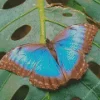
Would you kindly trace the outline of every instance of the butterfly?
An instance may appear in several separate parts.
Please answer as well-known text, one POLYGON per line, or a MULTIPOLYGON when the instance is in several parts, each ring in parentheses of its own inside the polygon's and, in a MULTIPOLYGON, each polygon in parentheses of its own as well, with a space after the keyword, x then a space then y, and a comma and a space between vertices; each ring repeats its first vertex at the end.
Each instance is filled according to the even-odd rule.
POLYGON ((76 79, 77 80, 81 78, 82 76, 86 71, 88 67, 88 65, 85 60, 85 55, 90 51, 93 39, 98 29, 96 26, 89 24, 81 24, 77 25, 73 25, 68 27, 55 36, 53 40, 51 41, 48 39, 47 39, 45 44, 30 44, 32 43, 21 45, 15 48, 9 52, 1 59, 0 64, 0 69, 2 69, 10 71, 18 75, 25 77, 29 77, 30 82, 37 87, 45 89, 55 90, 59 88, 61 86, 66 85, 68 81, 72 79, 76 79))

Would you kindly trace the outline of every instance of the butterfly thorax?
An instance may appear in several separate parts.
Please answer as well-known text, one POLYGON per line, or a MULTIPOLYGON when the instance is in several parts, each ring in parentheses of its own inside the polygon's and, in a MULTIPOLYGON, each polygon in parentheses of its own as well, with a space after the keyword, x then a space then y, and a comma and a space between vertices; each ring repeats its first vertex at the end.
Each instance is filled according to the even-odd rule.
POLYGON ((54 44, 52 43, 53 42, 48 39, 46 39, 46 45, 55 59, 56 60, 57 60, 57 56, 54 48, 54 44))

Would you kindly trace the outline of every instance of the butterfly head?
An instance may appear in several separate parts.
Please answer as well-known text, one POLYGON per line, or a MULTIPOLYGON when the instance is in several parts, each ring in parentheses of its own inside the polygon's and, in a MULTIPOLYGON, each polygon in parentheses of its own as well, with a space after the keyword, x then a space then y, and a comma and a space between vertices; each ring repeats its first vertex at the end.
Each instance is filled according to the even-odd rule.
POLYGON ((51 41, 48 39, 46 39, 46 44, 49 49, 50 50, 54 50, 53 44, 52 41, 51 41))

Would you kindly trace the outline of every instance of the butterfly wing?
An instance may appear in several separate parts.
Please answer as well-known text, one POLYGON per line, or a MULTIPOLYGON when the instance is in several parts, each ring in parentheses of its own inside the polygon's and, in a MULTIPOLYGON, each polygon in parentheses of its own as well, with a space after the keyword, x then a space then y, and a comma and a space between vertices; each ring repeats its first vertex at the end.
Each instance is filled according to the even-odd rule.
POLYGON ((68 79, 77 79, 81 78, 81 77, 84 73, 86 70, 88 66, 87 63, 86 64, 84 57, 85 59, 85 53, 88 53, 92 44, 92 42, 93 38, 97 31, 97 28, 93 25, 88 24, 84 24, 82 25, 73 25, 69 27, 59 34, 57 35, 53 41, 55 42, 54 47, 57 54, 59 64, 62 68, 64 74, 67 80, 68 79))
POLYGON ((57 89, 59 86, 64 84, 65 82, 65 80, 60 70, 60 69, 59 65, 58 65, 48 49, 48 48, 42 45, 28 44, 29 45, 20 46, 14 49, 10 52, 4 56, 0 62, 0 68, 8 70, 13 72, 17 74, 18 75, 22 76, 27 77, 29 76, 30 80, 32 83, 32 84, 37 86, 38 87, 48 89, 57 89))
POLYGON ((96 33, 98 29, 98 28, 93 25, 89 24, 83 24, 81 25, 73 25, 67 28, 55 37, 53 41, 56 43, 57 42, 58 43, 59 41, 59 44, 65 47, 70 48, 77 51, 80 50, 81 50, 85 53, 88 53, 91 47, 92 43, 93 40, 96 33))
POLYGON ((28 77, 32 83, 38 87, 48 89, 57 89, 60 85, 64 85, 68 80, 72 78, 79 79, 87 69, 87 64, 84 59, 84 53, 88 53, 90 47, 92 43, 93 37, 95 34, 97 30, 97 28, 92 25, 85 24, 83 25, 75 25, 70 27, 66 29, 55 37, 55 38, 53 41, 57 44, 54 44, 54 46, 58 59, 58 63, 56 61, 53 57, 48 49, 45 45, 35 44, 29 44, 20 46, 12 50, 3 57, 0 62, 0 67, 1 69, 5 69, 13 72, 21 76, 28 77), (59 63, 59 65, 57 64, 59 63))

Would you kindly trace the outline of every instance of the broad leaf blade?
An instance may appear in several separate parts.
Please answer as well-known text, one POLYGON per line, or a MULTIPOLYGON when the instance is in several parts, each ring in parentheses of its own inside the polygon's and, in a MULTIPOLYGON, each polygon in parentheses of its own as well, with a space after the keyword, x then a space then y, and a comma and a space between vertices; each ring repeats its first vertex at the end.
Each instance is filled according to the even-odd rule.
POLYGON ((96 2, 94 1, 96 0, 74 0, 77 2, 82 6, 88 15, 94 19, 94 21, 98 22, 99 24, 100 22, 100 16, 99 18, 100 14, 100 10, 99 12, 100 6, 100 4, 96 2))
MULTIPOLYGON (((39 41, 41 33, 41 26, 40 17, 39 8, 37 5, 37 0, 28 0, 24 3, 14 8, 0 11, 0 35, 0 50, 1 52, 4 51, 6 52, 19 45, 29 43, 34 43, 38 42, 39 44, 39 41), (31 31, 23 38, 19 40, 15 41, 11 39, 11 37, 14 31, 23 25, 27 25, 31 26, 31 31)), ((86 74, 84 78, 80 81, 79 81, 74 84, 69 85, 71 86, 66 87, 62 87, 62 88, 58 90, 53 92, 45 91, 41 89, 39 89, 31 85, 27 78, 23 78, 21 77, 6 71, 0 70, 0 100, 11 100, 11 99, 15 93, 21 86, 25 85, 29 86, 29 91, 25 99, 26 100, 50 100, 48 99, 55 100, 69 100, 75 96, 77 96, 81 98, 81 99, 85 97, 87 93, 91 90, 91 88, 95 87, 99 80, 94 74, 88 71, 89 74, 86 74), (93 77, 95 82, 92 82, 91 84, 91 76, 93 77), (84 81, 86 84, 85 86, 83 83, 84 81), (49 92, 50 94, 47 93, 49 92)), ((71 8, 59 8, 61 7, 47 8, 45 6, 45 12, 43 12, 45 15, 45 25, 46 37, 52 40, 54 36, 64 29, 65 26, 68 26, 74 24, 84 23, 86 22, 86 18, 84 14, 78 11, 71 8), (67 17, 68 16, 63 16, 63 13, 67 13, 65 14, 71 13, 72 15, 73 16, 67 17)), ((99 87, 97 91, 93 90, 86 98, 85 100, 89 100, 90 97, 91 99, 92 100, 98 100, 100 95, 99 95, 98 91, 100 90, 99 87)))

